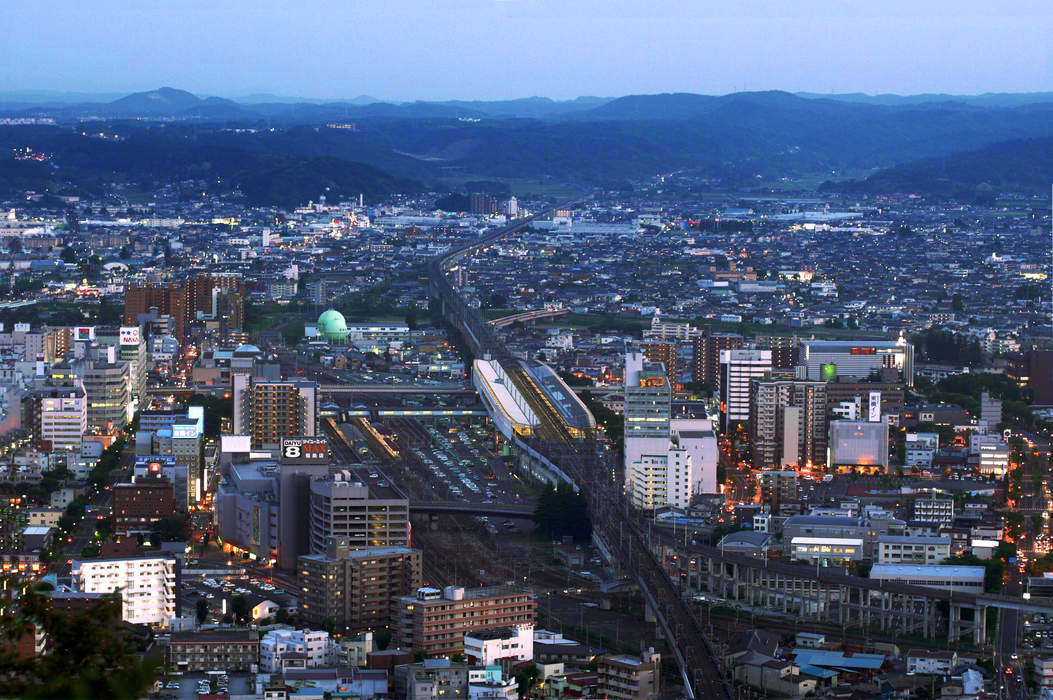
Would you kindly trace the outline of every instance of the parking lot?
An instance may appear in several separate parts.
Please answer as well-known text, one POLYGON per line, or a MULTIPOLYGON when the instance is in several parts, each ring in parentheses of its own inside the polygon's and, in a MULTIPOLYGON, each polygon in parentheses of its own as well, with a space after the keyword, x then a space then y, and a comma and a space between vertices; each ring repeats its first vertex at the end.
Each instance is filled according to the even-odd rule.
POLYGON ((183 604, 184 614, 195 615, 197 600, 204 599, 209 603, 210 613, 206 623, 220 624, 225 611, 229 613, 232 609, 232 600, 235 595, 242 594, 248 604, 250 616, 253 607, 265 600, 269 600, 283 607, 294 606, 295 600, 280 587, 264 578, 249 576, 212 576, 184 575, 180 595, 183 604))
POLYGON ((199 694, 211 692, 221 692, 233 696, 250 694, 254 693, 254 676, 247 674, 228 674, 218 668, 215 673, 181 673, 175 672, 167 675, 161 683, 161 690, 156 697, 169 698, 197 698, 199 694))

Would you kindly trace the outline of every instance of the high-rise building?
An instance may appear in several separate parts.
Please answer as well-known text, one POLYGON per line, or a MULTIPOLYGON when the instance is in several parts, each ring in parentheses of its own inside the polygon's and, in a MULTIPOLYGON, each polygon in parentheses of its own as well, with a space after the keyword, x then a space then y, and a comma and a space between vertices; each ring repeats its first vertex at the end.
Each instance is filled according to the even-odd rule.
POLYGON ((38 421, 34 421, 35 434, 38 440, 50 445, 52 450, 73 452, 80 449, 83 436, 88 426, 87 399, 82 385, 72 387, 46 387, 38 390, 34 399, 38 405, 36 413, 38 421))
POLYGON ((439 656, 463 652, 465 633, 489 628, 535 623, 536 605, 531 589, 509 586, 498 586, 468 589, 455 586, 449 586, 442 590, 427 587, 418 589, 414 595, 395 597, 392 610, 393 622, 398 644, 422 652, 427 656, 439 656))
POLYGON ((693 368, 692 377, 693 381, 705 383, 717 389, 720 376, 720 353, 725 350, 742 349, 745 341, 741 335, 712 333, 710 327, 706 325, 702 334, 696 337, 693 342, 693 368))
POLYGON ((1030 390, 1032 405, 1049 406, 1053 405, 1053 350, 1029 350, 1022 353, 1011 354, 1008 358, 1006 373, 1019 387, 1030 390))
POLYGON ((627 489, 630 485, 633 473, 633 465, 640 461, 643 455, 667 456, 669 452, 671 409, 671 389, 662 363, 646 362, 643 353, 628 353, 626 357, 624 389, 624 471, 627 489))
POLYGON ((664 439, 652 438, 642 440, 648 447, 630 462, 626 462, 628 497, 635 507, 645 510, 653 510, 669 506, 686 509, 696 493, 716 493, 716 470, 718 459, 717 439, 710 420, 679 419, 671 421, 669 438, 664 439), (664 452, 658 451, 658 447, 664 447, 664 452))
POLYGON ((752 379, 749 422, 754 467, 767 469, 825 464, 827 440, 827 411, 826 382, 771 378, 752 379))
MULTIPOLYGON (((832 418, 836 416, 852 420, 868 420, 870 416, 869 406, 871 394, 875 392, 879 393, 879 408, 880 416, 886 416, 892 425, 898 425, 905 410, 905 389, 903 383, 897 380, 873 382, 854 381, 847 378, 838 377, 835 381, 827 382, 827 415, 832 418)), ((886 370, 894 374, 899 374, 894 370, 886 370)))
POLYGON ((771 372, 771 350, 734 349, 720 351, 720 377, 719 392, 721 404, 722 429, 727 431, 731 425, 750 420, 751 381, 755 379, 763 378, 771 372))
POLYGON ((422 566, 420 550, 403 547, 387 547, 354 549, 337 539, 328 543, 325 553, 300 556, 298 569, 301 591, 298 597, 301 621, 314 625, 320 625, 326 620, 331 620, 336 630, 345 633, 354 633, 391 626, 391 601, 398 596, 410 595, 421 586, 422 566))
POLYGON ((499 199, 483 193, 474 193, 470 195, 470 214, 488 216, 498 213, 499 199))
POLYGON ((233 433, 251 435, 253 449, 272 449, 277 447, 281 438, 289 436, 313 436, 317 434, 318 385, 314 382, 298 381, 265 381, 256 379, 247 374, 239 373, 233 375, 234 419, 233 433))
POLYGON ((869 473, 878 473, 887 471, 889 464, 889 454, 888 445, 889 431, 887 419, 879 422, 836 420, 830 422, 830 437, 829 466, 840 471, 863 471, 869 473))
POLYGON ((990 396, 988 392, 984 391, 981 395, 980 408, 980 420, 987 425, 988 430, 994 430, 1002 421, 1002 400, 998 398, 990 396))
POLYGON ((130 369, 129 363, 123 361, 89 360, 83 363, 83 384, 87 400, 87 420, 89 429, 106 430, 110 428, 121 428, 130 420, 132 411, 130 369))
POLYGON ((178 281, 164 284, 141 284, 133 282, 126 287, 125 295, 124 326, 140 325, 140 314, 148 314, 154 311, 159 315, 172 317, 173 335, 182 343, 184 342, 186 326, 191 318, 190 303, 186 286, 178 281))
POLYGON ((327 478, 312 480, 310 484, 310 511, 306 526, 310 529, 311 553, 324 553, 330 541, 338 541, 350 549, 373 547, 408 547, 410 543, 409 500, 388 482, 370 478, 365 470, 353 471, 345 469, 336 471, 327 478))
POLYGON ((651 362, 662 363, 671 387, 676 387, 678 380, 678 345, 674 342, 653 342, 641 344, 641 348, 647 361, 651 362))
POLYGON ((772 365, 774 370, 792 370, 798 363, 798 352, 799 342, 797 338, 792 336, 761 336, 754 339, 755 345, 758 349, 766 349, 772 351, 772 365))

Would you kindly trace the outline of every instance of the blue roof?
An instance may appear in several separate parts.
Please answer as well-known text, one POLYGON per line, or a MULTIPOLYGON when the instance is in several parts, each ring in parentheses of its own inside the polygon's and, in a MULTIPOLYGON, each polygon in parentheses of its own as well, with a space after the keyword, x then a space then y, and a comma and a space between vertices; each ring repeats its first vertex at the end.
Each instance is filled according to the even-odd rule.
POLYGON ((837 675, 837 672, 832 670, 812 665, 799 664, 798 668, 801 674, 809 675, 821 679, 828 679, 837 675))
POLYGON ((816 666, 849 670, 879 670, 885 661, 885 656, 878 654, 856 654, 846 655, 842 652, 825 650, 799 649, 794 649, 790 652, 795 656, 795 663, 799 666, 816 666))

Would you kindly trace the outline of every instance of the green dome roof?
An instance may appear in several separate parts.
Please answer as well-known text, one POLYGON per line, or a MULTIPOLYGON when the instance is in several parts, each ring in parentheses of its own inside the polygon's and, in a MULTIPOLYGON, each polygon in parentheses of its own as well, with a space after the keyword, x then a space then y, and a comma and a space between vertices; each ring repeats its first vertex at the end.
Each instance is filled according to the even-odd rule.
POLYGON ((318 319, 317 326, 319 335, 331 342, 341 342, 346 340, 348 335, 348 331, 345 319, 341 313, 333 309, 329 309, 321 314, 318 319))

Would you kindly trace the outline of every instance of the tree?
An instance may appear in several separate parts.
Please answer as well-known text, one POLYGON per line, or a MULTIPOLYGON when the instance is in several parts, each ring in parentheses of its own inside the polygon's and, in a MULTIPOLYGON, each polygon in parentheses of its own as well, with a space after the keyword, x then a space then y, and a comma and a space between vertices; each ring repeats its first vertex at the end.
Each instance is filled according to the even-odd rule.
POLYGON ((62 249, 60 256, 61 260, 65 263, 71 264, 76 262, 77 258, 76 251, 72 247, 68 246, 62 249))
POLYGON ((187 524, 182 518, 169 517, 171 518, 163 518, 155 522, 151 529, 151 540, 155 543, 184 541, 188 539, 187 524))
POLYGON ((588 515, 587 502, 583 493, 566 484, 561 484, 557 489, 548 484, 537 501, 533 519, 542 535, 551 539, 560 539, 565 536, 570 536, 579 541, 584 541, 591 537, 592 525, 588 515))
POLYGON ((200 597, 196 602, 196 617, 199 625, 204 623, 208 616, 210 611, 210 607, 206 599, 200 597))
POLYGON ((392 639, 392 633, 390 629, 386 628, 381 628, 373 633, 374 646, 378 650, 382 651, 388 648, 392 639))
POLYGON ((234 594, 231 598, 231 612, 236 621, 243 621, 247 620, 249 613, 249 607, 248 602, 244 595, 240 594, 234 594))
POLYGON ((292 618, 288 611, 284 607, 280 607, 277 611, 275 617, 275 621, 279 624, 292 624, 292 618))
MULTIPOLYGON (((49 641, 49 653, 25 659, 8 652, 5 644, 0 652, 0 696, 52 698, 66 697, 131 698, 144 696, 156 673, 156 659, 139 659, 129 629, 121 624, 122 603, 117 595, 108 595, 82 612, 71 613, 51 608, 48 584, 26 587, 21 597, 0 602, 0 632, 5 640, 17 640, 39 627, 49 641)), ((6 580, 2 586, 6 588, 11 584, 6 580)))

